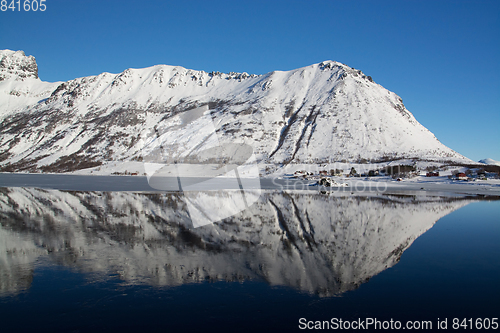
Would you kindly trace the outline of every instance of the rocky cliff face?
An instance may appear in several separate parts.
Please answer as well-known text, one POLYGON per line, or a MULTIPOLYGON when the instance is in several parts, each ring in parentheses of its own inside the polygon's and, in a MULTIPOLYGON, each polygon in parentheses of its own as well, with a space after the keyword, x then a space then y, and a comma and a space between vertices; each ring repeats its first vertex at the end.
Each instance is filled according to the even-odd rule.
MULTIPOLYGON (((117 275, 127 284, 145 283, 162 286, 170 286, 207 281, 265 281, 272 285, 281 285, 324 296, 330 296, 354 289, 375 275, 397 263, 405 250, 440 218, 471 201, 420 197, 360 196, 336 197, 319 193, 307 194, 267 192, 262 194, 260 200, 241 213, 217 223, 193 229, 187 211, 185 198, 179 193, 138 194, 127 192, 83 192, 14 188, 7 188, 0 191, 0 293, 16 293, 30 287, 35 261, 44 258, 85 273, 102 274, 103 278, 117 275)), ((201 192, 190 198, 191 202, 209 213, 215 201, 220 206, 230 207, 231 191, 201 192)))
MULTIPOLYGON (((161 65, 143 69, 129 69, 119 74, 106 73, 55 84, 35 80, 23 82, 22 87, 14 85, 16 78, 10 77, 0 83, 0 171, 40 171, 63 172, 118 161, 142 161, 145 144, 158 137, 169 159, 181 159, 204 150, 204 143, 216 136, 219 144, 241 143, 252 147, 257 162, 267 164, 319 163, 375 161, 409 158, 442 161, 470 162, 471 161, 440 143, 431 132, 421 125, 405 107, 400 97, 382 87, 360 71, 334 61, 324 62, 286 72, 277 71, 261 75, 196 71, 178 67, 161 65), (201 110, 196 122, 186 115, 194 109, 201 110)), ((7 60, 5 67, 29 77, 36 76, 32 58, 27 57, 14 66, 7 60)), ((5 59, 19 59, 22 53, 3 50, 3 54, 17 54, 5 59)))
POLYGON ((24 52, 22 51, 0 50, 0 81, 7 80, 22 80, 26 78, 38 78, 38 67, 34 56, 26 56, 24 52))

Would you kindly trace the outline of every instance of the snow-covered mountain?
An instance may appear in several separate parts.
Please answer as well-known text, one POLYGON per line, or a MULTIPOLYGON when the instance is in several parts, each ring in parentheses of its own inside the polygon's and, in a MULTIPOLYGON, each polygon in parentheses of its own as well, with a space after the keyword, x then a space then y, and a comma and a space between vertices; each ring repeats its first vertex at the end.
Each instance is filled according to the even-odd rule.
MULTIPOLYGON (((354 289, 375 275, 397 263, 405 250, 440 218, 471 202, 467 199, 443 199, 435 197, 374 196, 370 197, 356 196, 339 197, 316 193, 265 192, 258 201, 246 210, 220 222, 193 229, 189 220, 185 198, 179 193, 83 192, 17 188, 2 188, 0 194, 0 293, 16 293, 30 287, 37 263, 50 261, 86 273, 96 274, 104 279, 119 276, 125 283, 169 286, 208 281, 265 281, 272 285, 288 286, 302 291, 328 296, 354 289)), ((199 192, 199 205, 211 210, 210 196, 214 202, 231 202, 231 191, 199 192)))
POLYGON ((38 79, 38 67, 35 58, 32 56, 26 56, 24 52, 22 51, 0 50, 0 81, 9 80, 9 79, 16 80, 23 80, 29 78, 38 79))
POLYGON ((59 83, 42 82, 37 76, 37 67, 33 57, 25 57, 24 53, 5 50, 0 52, 0 171, 52 171, 61 172, 95 166, 113 161, 142 161, 144 144, 153 136, 161 137, 170 158, 183 158, 204 149, 203 145, 215 131, 220 144, 243 143, 251 147, 257 162, 271 164, 377 161, 404 158, 414 158, 438 161, 450 160, 467 163, 471 161, 440 143, 431 132, 421 125, 405 107, 400 97, 379 85, 360 71, 334 61, 328 61, 289 71, 276 71, 262 75, 250 75, 246 73, 210 73, 173 66, 160 65, 142 69, 129 69, 119 74, 106 73, 59 83), (186 122, 186 112, 195 109, 204 116, 203 121, 186 122), (206 132, 207 125, 215 130, 206 132))
POLYGON ((485 158, 487 159, 483 159, 478 162, 481 163, 489 165, 493 165, 500 166, 500 161, 497 161, 490 158, 485 158))

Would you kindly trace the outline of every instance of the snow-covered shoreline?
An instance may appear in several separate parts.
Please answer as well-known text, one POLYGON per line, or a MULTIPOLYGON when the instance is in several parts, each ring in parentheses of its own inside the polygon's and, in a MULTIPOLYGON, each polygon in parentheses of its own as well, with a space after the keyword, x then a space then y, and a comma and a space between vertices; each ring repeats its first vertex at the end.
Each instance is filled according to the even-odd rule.
MULTIPOLYGON (((452 180, 445 176, 437 177, 427 177, 419 176, 401 181, 397 181, 388 176, 383 177, 331 177, 339 183, 348 183, 347 187, 328 187, 313 185, 318 181, 303 179, 295 179, 283 177, 272 177, 260 178, 260 189, 258 182, 243 190, 261 190, 325 192, 331 195, 347 195, 397 194, 443 196, 471 195, 476 196, 500 196, 500 179, 469 182, 452 180)), ((174 190, 159 190, 149 186, 146 176, 59 174, 42 174, 0 173, 0 187, 21 187, 84 191, 116 191, 141 192, 176 191, 174 190)), ((182 179, 188 183, 196 183, 201 185, 189 187, 191 191, 241 190, 230 178, 218 178, 188 177, 182 179)), ((178 178, 170 177, 164 177, 168 181, 176 185, 178 178)))

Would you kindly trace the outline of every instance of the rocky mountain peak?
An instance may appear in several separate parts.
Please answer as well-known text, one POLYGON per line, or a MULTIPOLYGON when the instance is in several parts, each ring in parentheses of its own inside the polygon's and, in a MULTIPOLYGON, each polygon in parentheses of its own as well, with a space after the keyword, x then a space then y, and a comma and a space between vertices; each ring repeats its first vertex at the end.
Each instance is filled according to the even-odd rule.
POLYGON ((34 56, 26 56, 23 51, 0 50, 0 81, 12 79, 17 80, 23 80, 27 78, 38 78, 38 67, 34 56))

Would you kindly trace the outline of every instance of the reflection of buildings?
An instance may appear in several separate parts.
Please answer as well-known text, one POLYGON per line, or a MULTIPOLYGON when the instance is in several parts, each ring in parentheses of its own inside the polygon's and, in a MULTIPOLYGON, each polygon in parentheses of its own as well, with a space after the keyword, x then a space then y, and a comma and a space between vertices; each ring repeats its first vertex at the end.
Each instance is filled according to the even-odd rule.
POLYGON ((223 280, 227 281, 264 280, 273 285, 282 285, 325 296, 341 293, 356 288, 371 277, 398 262, 401 255, 417 237, 430 228, 438 219, 463 206, 470 201, 432 198, 375 196, 371 197, 336 197, 318 193, 295 193, 263 192, 259 200, 248 209, 222 222, 194 229, 186 212, 186 199, 208 212, 215 207, 222 209, 225 199, 230 203, 231 191, 220 191, 191 193, 189 198, 171 193, 152 194, 124 192, 71 192, 52 190, 9 188, 0 191, 0 293, 15 293, 29 287, 36 261, 42 256, 85 273, 91 272, 104 275, 119 274, 124 281, 131 284, 142 283, 173 286, 193 282, 223 280))

